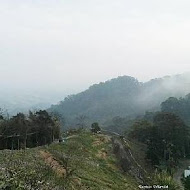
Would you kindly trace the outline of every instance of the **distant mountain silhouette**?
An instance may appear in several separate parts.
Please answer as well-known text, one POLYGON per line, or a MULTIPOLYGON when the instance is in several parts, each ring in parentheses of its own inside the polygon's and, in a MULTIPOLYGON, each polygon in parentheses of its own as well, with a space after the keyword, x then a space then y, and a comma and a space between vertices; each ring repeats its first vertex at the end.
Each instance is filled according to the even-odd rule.
POLYGON ((71 95, 66 98, 57 105, 52 105, 48 111, 58 113, 63 116, 68 124, 76 124, 76 118, 81 116, 85 116, 90 121, 96 121, 103 122, 117 116, 132 118, 143 114, 147 111, 155 111, 160 109, 160 104, 168 98, 172 96, 175 97, 179 97, 184 96, 190 92, 190 80, 189 73, 178 75, 165 77, 151 80, 147 82, 143 83, 132 77, 128 76, 121 76, 117 78, 112 79, 103 83, 95 84, 90 87, 86 90, 82 92, 75 95, 71 95))

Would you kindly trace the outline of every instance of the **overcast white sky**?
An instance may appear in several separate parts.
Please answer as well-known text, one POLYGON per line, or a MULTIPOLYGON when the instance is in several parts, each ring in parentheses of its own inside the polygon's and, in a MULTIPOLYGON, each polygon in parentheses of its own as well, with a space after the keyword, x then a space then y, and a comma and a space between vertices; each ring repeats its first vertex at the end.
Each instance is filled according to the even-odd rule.
POLYGON ((65 93, 70 93, 80 91, 95 83, 116 77, 120 75, 128 75, 136 77, 141 81, 145 81, 152 78, 190 71, 190 0, 26 0, 0 0, 0 86, 10 88, 40 89, 42 91, 61 91, 65 93))

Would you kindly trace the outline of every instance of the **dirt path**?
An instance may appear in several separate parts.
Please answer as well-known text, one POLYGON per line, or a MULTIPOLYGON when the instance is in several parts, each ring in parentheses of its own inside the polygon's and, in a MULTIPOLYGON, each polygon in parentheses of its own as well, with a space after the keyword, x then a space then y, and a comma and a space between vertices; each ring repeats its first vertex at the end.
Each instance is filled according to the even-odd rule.
POLYGON ((61 177, 65 177, 67 172, 65 168, 59 164, 57 160, 55 159, 51 153, 41 150, 40 153, 41 156, 44 160, 47 165, 49 165, 56 174, 61 177))
POLYGON ((73 135, 63 138, 63 140, 67 140, 77 137, 79 135, 73 135))
MULTIPOLYGON (((59 163, 53 156, 50 152, 42 150, 39 151, 41 157, 42 157, 47 165, 51 167, 54 172, 59 176, 62 177, 66 177, 67 173, 66 169, 61 165, 59 163)), ((65 142, 65 141, 76 137, 79 135, 73 135, 63 138, 63 142, 65 142)), ((57 143, 59 142, 55 142, 53 143, 57 143)))
POLYGON ((174 178, 173 176, 174 179, 179 185, 182 190, 184 190, 184 187, 181 181, 181 177, 184 172, 184 170, 188 168, 189 165, 190 167, 190 159, 185 159, 187 160, 181 160, 180 163, 179 167, 175 173, 174 174, 174 178))

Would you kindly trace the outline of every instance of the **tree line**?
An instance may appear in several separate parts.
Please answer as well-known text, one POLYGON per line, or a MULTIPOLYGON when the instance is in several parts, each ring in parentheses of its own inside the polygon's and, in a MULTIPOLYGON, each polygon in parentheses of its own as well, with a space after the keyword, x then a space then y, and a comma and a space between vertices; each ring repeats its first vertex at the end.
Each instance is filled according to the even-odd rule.
POLYGON ((41 111, 32 112, 30 111, 28 115, 26 115, 22 113, 18 113, 17 115, 10 118, 6 117, 1 114, 0 119, 0 149, 22 149, 34 147, 52 143, 55 139, 59 139, 60 137, 60 124, 57 118, 50 115, 47 111, 43 110, 39 110, 41 111))
POLYGON ((190 154, 190 143, 189 128, 180 117, 172 113, 166 112, 159 112, 154 115, 152 122, 144 119, 142 120, 136 121, 128 135, 128 137, 135 139, 147 145, 147 158, 150 159, 153 165, 167 168, 168 169, 174 168, 178 163, 178 159, 188 157, 190 154))
POLYGON ((170 112, 175 114, 179 116, 183 119, 185 123, 189 125, 190 123, 190 94, 188 94, 183 98, 179 98, 171 97, 169 98, 161 104, 161 110, 164 112, 170 112))

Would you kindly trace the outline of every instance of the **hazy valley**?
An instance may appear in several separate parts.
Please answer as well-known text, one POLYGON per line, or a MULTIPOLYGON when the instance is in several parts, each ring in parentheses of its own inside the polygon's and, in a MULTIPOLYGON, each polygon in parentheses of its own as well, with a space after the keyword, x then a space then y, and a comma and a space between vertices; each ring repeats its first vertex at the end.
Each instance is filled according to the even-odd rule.
POLYGON ((48 107, 52 99, 38 97, 34 96, 29 99, 15 96, 14 107, 10 101, 11 113, 8 118, 6 109, 1 109, 0 126, 0 147, 1 151, 0 186, 1 189, 56 189, 92 189, 96 190, 111 189, 119 190, 128 189, 139 189, 140 185, 145 188, 152 187, 156 184, 157 188, 165 188, 169 187, 170 190, 187 189, 189 188, 189 180, 184 178, 180 179, 182 175, 182 168, 186 168, 189 161, 190 151, 189 153, 190 143, 189 129, 190 119, 190 97, 188 94, 190 91, 188 74, 184 74, 156 79, 143 83, 132 77, 127 76, 123 76, 98 84, 93 85, 85 91, 75 95, 70 95, 58 104, 48 107), (46 104, 42 104, 41 100, 49 102, 46 104), (29 167, 26 171, 22 166, 29 167), (180 163, 187 164, 182 166, 180 168, 180 163), (16 105, 25 105, 21 108, 16 105), (9 160, 7 164, 4 160, 9 160), (47 110, 41 110, 47 107, 47 110), (21 98, 22 102, 18 99, 21 98))

